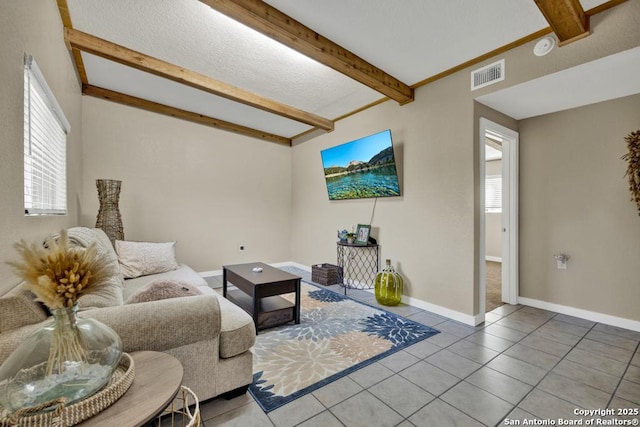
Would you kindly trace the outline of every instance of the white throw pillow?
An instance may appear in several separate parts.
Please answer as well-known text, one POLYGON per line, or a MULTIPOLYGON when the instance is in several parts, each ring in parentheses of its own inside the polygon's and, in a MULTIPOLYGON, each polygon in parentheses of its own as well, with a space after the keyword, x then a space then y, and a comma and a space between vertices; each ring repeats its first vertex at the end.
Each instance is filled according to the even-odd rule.
POLYGON ((131 278, 170 271, 179 268, 175 258, 175 241, 162 243, 142 242, 127 241, 115 240, 115 247, 121 271, 125 278, 131 278))
POLYGON ((123 293, 124 281, 119 269, 119 264, 117 259, 117 255, 109 238, 102 229, 96 228, 75 227, 68 230, 70 245, 86 248, 95 243, 97 248, 97 256, 103 260, 109 273, 99 287, 99 292, 92 288, 78 298, 78 302, 81 310, 92 308, 97 308, 123 305, 123 293))

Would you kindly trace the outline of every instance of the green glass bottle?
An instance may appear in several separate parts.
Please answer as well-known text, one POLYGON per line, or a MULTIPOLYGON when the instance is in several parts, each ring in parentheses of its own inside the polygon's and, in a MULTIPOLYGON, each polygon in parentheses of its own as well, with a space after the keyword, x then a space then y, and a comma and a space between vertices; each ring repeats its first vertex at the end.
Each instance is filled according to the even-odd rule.
POLYGON ((375 282, 375 294, 377 302, 383 305, 391 306, 399 304, 401 301, 403 289, 403 278, 391 265, 391 259, 386 259, 386 267, 376 275, 375 282))

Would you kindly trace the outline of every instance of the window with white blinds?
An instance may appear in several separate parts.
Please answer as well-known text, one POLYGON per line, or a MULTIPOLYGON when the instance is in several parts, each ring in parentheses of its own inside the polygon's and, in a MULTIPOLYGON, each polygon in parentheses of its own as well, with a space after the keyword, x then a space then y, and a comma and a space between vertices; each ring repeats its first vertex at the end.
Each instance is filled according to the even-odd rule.
POLYGON ((493 175, 491 176, 486 176, 485 187, 485 212, 490 213, 502 213, 502 175, 493 175))
POLYGON ((25 55, 24 84, 24 207, 26 215, 55 215, 66 214, 67 210, 66 183, 66 137, 70 129, 70 125, 45 80, 33 57, 25 55))

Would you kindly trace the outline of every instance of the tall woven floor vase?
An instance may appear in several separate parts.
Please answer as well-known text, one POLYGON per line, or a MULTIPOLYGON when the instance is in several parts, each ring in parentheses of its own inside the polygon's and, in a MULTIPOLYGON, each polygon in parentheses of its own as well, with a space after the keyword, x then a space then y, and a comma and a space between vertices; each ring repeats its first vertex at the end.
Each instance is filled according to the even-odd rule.
POLYGON ((97 179, 96 183, 100 205, 96 221, 96 228, 100 228, 104 231, 114 245, 115 240, 124 240, 123 224, 118 205, 121 187, 121 181, 117 180, 101 179, 97 179))

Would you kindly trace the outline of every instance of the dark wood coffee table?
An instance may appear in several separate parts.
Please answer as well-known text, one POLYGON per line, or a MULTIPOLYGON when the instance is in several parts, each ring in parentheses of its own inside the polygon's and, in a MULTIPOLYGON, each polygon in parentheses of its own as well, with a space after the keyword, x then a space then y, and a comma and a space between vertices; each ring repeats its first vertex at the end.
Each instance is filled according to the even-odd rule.
POLYGON ((286 323, 294 320, 296 324, 300 324, 300 277, 259 262, 223 266, 223 296, 229 299, 241 307, 252 316, 257 330, 271 327, 286 323), (295 304, 279 296, 283 294, 295 292, 295 304), (238 289, 234 291, 228 291, 228 282, 234 284, 238 289), (253 272, 256 267, 262 268, 262 272, 253 272))

